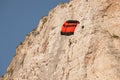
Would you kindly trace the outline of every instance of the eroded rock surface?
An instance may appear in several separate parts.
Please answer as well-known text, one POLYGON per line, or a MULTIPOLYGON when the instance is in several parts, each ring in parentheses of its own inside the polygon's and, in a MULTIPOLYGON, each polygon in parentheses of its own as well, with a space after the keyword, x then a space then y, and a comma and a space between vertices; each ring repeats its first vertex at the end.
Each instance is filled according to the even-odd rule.
POLYGON ((55 8, 51 10, 49 14, 41 19, 36 29, 31 32, 31 33, 27 35, 25 41, 19 45, 17 49, 16 50, 16 54, 8 68, 3 80, 120 80, 120 0, 72 0, 68 3, 64 3, 59 5, 55 8), (68 20, 70 19, 79 20, 80 22, 75 31, 75 34, 71 36, 61 36, 60 34, 60 30, 62 25, 64 21, 68 20), (81 27, 84 26, 84 28, 81 27))

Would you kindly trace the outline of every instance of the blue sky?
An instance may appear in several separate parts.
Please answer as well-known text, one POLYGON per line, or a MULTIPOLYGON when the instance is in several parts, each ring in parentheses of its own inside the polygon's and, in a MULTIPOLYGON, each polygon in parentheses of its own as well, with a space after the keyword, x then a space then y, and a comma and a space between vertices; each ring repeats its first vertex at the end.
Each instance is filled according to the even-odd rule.
POLYGON ((34 29, 37 25, 39 21, 42 17, 47 15, 49 11, 53 8, 58 4, 62 2, 66 2, 70 0, 0 0, 0 76, 4 75, 8 66, 10 63, 15 53, 16 48, 20 43, 20 42, 24 41, 26 34, 27 34, 34 29))

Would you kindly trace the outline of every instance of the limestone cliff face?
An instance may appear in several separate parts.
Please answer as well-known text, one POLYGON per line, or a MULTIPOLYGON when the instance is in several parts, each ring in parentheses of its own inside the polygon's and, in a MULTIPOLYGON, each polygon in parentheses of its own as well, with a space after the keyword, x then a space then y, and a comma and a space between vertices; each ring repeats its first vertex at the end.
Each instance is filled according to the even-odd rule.
POLYGON ((16 54, 8 68, 3 80, 120 80, 120 0, 72 0, 68 3, 64 3, 59 5, 55 8, 51 10, 49 14, 41 19, 36 29, 31 32, 31 33, 27 35, 25 41, 19 45, 17 49, 16 50, 16 54), (79 20, 80 22, 75 31, 75 34, 71 36, 64 36, 60 35, 60 31, 61 27, 64 22, 65 21, 70 19, 79 20), (84 26, 84 28, 81 27, 84 26))
POLYGON ((3 80, 2 76, 1 78, 0 76, 0 80, 3 80))

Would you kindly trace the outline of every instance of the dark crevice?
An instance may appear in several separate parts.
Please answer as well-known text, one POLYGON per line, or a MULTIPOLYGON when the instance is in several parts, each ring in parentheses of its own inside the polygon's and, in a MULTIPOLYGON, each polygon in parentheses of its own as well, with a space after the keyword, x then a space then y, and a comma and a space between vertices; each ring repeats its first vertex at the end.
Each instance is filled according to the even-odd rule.
POLYGON ((84 26, 80 27, 83 29, 84 29, 84 26))
POLYGON ((102 14, 102 18, 103 18, 108 15, 104 13, 108 11, 108 10, 112 5, 112 3, 108 5, 105 9, 101 10, 104 14, 103 16, 102 14))
POLYGON ((69 48, 72 44, 71 40, 70 39, 69 42, 69 48))

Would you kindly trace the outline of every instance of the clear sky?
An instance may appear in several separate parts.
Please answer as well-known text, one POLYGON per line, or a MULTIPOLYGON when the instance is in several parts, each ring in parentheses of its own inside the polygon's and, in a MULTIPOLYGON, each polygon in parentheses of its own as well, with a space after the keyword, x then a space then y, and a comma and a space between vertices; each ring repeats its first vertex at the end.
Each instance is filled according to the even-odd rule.
POLYGON ((20 42, 24 41, 26 34, 27 34, 34 29, 37 25, 39 21, 42 17, 47 15, 49 11, 53 8, 58 4, 62 2, 67 2, 70 0, 0 0, 0 76, 4 75, 8 66, 10 63, 15 53, 16 48, 20 43, 20 42))

